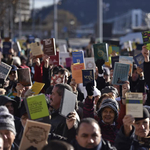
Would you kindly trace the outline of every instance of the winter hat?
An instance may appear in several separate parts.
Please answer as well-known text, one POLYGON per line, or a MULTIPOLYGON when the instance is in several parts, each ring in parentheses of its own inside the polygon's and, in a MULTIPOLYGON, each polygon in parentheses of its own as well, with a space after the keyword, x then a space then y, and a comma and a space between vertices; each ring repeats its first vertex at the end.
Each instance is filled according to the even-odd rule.
POLYGON ((16 135, 16 131, 14 122, 14 118, 13 115, 11 115, 6 107, 7 106, 0 106, 0 130, 9 130, 13 132, 14 134, 15 135, 16 135))
POLYGON ((103 71, 104 75, 108 75, 109 76, 110 75, 110 71, 108 67, 103 67, 103 71))
POLYGON ((117 101, 113 99, 109 98, 107 99, 106 99, 102 102, 101 106, 98 111, 98 115, 102 120, 102 112, 104 109, 104 108, 108 107, 112 109, 115 113, 115 116, 114 121, 116 121, 118 117, 119 106, 118 105, 117 101))
POLYGON ((114 87, 112 86, 107 86, 101 90, 101 94, 103 95, 105 93, 110 93, 111 92, 115 94, 117 98, 118 94, 118 90, 114 87))
POLYGON ((135 121, 137 121, 148 118, 150 117, 150 115, 148 111, 144 106, 143 109, 143 117, 141 118, 135 118, 135 121))
POLYGON ((13 102, 11 103, 15 102, 16 102, 16 101, 7 96, 3 95, 0 95, 0 106, 3 105, 4 105, 8 102, 13 102))

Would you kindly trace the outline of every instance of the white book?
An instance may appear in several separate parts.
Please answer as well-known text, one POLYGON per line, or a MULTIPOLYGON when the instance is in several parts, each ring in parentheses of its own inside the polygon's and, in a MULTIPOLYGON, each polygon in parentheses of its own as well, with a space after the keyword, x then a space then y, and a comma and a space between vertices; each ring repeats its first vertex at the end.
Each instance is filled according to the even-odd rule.
POLYGON ((61 115, 66 117, 67 115, 75 110, 75 104, 77 99, 77 95, 70 91, 66 89, 65 88, 63 97, 61 101, 61 105, 59 111, 59 112, 61 115))
POLYGON ((126 115, 131 115, 136 118, 142 118, 143 116, 143 93, 129 92, 131 93, 126 93, 126 115))
POLYGON ((95 71, 95 62, 94 57, 86 57, 88 58, 84 58, 85 64, 85 69, 94 69, 94 73, 95 71))

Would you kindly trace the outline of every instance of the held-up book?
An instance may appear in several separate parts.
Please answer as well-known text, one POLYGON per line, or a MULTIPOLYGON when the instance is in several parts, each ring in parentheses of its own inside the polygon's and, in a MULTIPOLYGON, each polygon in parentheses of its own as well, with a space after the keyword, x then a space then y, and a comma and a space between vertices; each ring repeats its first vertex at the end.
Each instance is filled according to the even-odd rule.
POLYGON ((119 56, 113 56, 112 58, 111 56, 112 69, 114 69, 115 62, 119 62, 119 56))
POLYGON ((35 81, 31 88, 34 93, 34 95, 35 95, 39 94, 42 89, 43 88, 45 84, 43 83, 37 82, 35 81))
POLYGON ((119 61, 120 63, 129 64, 130 65, 129 74, 131 76, 132 76, 133 62, 133 57, 131 56, 119 56, 119 61))
POLYGON ((94 69, 95 72, 95 67, 96 69, 95 64, 94 57, 87 57, 89 58, 84 58, 85 64, 85 69, 94 69))
POLYGON ((108 48, 107 43, 99 43, 97 44, 93 44, 94 54, 95 61, 97 61, 97 59, 104 59, 106 63, 108 60, 108 48))
POLYGON ((66 65, 67 69, 69 67, 71 67, 72 63, 72 57, 69 57, 65 59, 66 61, 66 65))
POLYGON ((9 72, 10 72, 12 67, 7 64, 3 62, 1 62, 0 65, 0 78, 6 80, 6 79, 9 74, 9 72))
POLYGON ((84 63, 80 63, 82 64, 75 64, 71 66, 72 76, 73 79, 75 79, 75 81, 78 85, 78 83, 83 83, 82 76, 82 70, 85 69, 84 63))
POLYGON ((82 70, 82 76, 83 82, 83 86, 86 86, 87 83, 92 82, 92 83, 94 87, 94 73, 93 69, 90 69, 86 70, 82 70))
POLYGON ((150 31, 144 31, 143 33, 142 31, 143 42, 145 45, 150 43, 150 31))
POLYGON ((53 65, 55 66, 59 66, 59 52, 56 52, 56 55, 50 56, 50 60, 53 65))
POLYGON ((65 44, 64 45, 60 45, 59 47, 59 51, 62 52, 67 52, 67 48, 65 44))
POLYGON ((126 93, 126 115, 130 115, 129 114, 136 118, 142 118, 143 116, 143 93, 139 93, 131 92, 130 93, 126 93))
POLYGON ((68 52, 64 53, 66 52, 59 52, 59 65, 63 65, 61 66, 66 67, 66 58, 70 57, 69 53, 68 52))
POLYGON ((61 101, 61 105, 59 111, 60 114, 65 117, 70 113, 74 111, 75 109, 75 104, 77 99, 77 95, 70 91, 66 89, 65 88, 63 97, 61 101))
POLYGON ((22 84, 24 86, 31 86, 32 84, 30 70, 29 68, 20 68, 17 70, 18 74, 18 82, 22 84))
POLYGON ((10 42, 3 42, 3 54, 9 54, 9 51, 12 47, 12 43, 10 42))
POLYGON ((143 69, 144 57, 142 54, 142 53, 139 54, 133 57, 135 64, 138 64, 136 65, 143 69))
POLYGON ((43 42, 43 50, 44 54, 45 54, 49 55, 47 56, 56 55, 56 50, 55 39, 53 38, 49 38, 51 39, 44 39, 43 42))
POLYGON ((30 147, 35 147, 32 149, 36 148, 37 150, 41 150, 47 143, 48 135, 50 131, 51 125, 49 124, 39 122, 30 120, 27 120, 26 124, 21 141, 19 148, 19 150, 26 150, 30 147))
POLYGON ((21 52, 21 48, 19 42, 18 41, 14 43, 13 46, 14 51, 18 53, 19 52, 21 52))
POLYGON ((44 94, 41 94, 37 95, 28 97, 25 101, 24 100, 25 105, 28 115, 29 119, 34 120, 41 122, 49 123, 49 111, 47 105, 46 99, 44 94))
POLYGON ((76 63, 84 63, 84 52, 82 51, 74 51, 76 52, 72 52, 73 64, 76 63))
POLYGON ((125 83, 126 80, 127 82, 128 78, 128 74, 130 65, 129 64, 125 64, 116 62, 115 65, 113 73, 113 77, 112 84, 117 85, 121 85, 125 83))
POLYGON ((34 42, 36 43, 31 43, 30 46, 33 57, 34 56, 38 58, 42 57, 43 53, 41 46, 42 45, 38 42, 34 42))

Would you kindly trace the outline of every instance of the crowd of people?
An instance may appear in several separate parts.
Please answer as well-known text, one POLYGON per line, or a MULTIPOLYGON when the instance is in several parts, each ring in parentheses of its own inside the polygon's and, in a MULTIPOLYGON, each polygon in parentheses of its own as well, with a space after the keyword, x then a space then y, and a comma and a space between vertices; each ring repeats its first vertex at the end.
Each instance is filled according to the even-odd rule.
MULTIPOLYGON (((127 81, 122 85, 112 85, 113 69, 108 67, 104 67, 105 60, 99 59, 95 62, 96 66, 95 79, 95 85, 88 82, 84 88, 82 83, 78 84, 76 82, 72 77, 70 68, 66 68, 60 65, 58 66, 53 65, 50 57, 44 54, 41 58, 33 57, 29 49, 24 50, 24 54, 17 54, 14 49, 10 49, 8 54, 2 57, 1 62, 6 63, 12 67, 6 80, 0 79, 1 84, 0 93, 0 150, 18 150, 23 136, 24 129, 29 118, 24 102, 30 96, 34 94, 31 88, 33 86, 24 86, 20 83, 18 81, 17 69, 22 68, 29 68, 32 81, 32 83, 37 82, 46 84, 40 93, 45 94, 47 104, 49 112, 51 128, 45 145, 41 150, 110 150, 148 150, 150 147, 150 128, 149 130, 150 122, 150 94, 149 90, 150 84, 150 75, 149 66, 150 68, 149 51, 144 45, 141 51, 144 57, 144 66, 143 70, 133 63, 132 76, 129 76, 127 81), (139 118, 134 118, 131 114, 127 115, 126 112, 126 92, 136 92, 143 93, 143 117, 139 118), (77 98, 74 111, 69 113, 66 117, 62 116, 59 111, 64 92, 64 88, 77 95, 77 98), (51 78, 56 75, 64 75, 64 81, 51 86, 51 78)), ((85 52, 89 54, 84 57, 90 57, 90 50, 85 49, 85 52)), ((36 150, 34 146, 30 146, 27 150, 36 150)), ((59 46, 56 50, 59 51, 59 46)))

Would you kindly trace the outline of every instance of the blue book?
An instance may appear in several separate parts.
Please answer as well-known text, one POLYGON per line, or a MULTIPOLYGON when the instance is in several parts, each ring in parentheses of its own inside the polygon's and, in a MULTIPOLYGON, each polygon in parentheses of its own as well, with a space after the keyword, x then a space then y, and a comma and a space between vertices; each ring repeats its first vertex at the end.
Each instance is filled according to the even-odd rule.
POLYGON ((94 70, 93 69, 90 69, 86 70, 82 70, 82 76, 83 82, 83 86, 86 86, 87 83, 92 82, 93 86, 94 86, 94 70))
POLYGON ((115 85, 121 85, 126 83, 124 82, 128 80, 128 76, 130 65, 129 64, 125 64, 117 62, 116 61, 114 69, 113 76, 112 84, 115 85))
POLYGON ((119 56, 113 56, 112 58, 111 56, 112 69, 114 69, 115 62, 119 62, 119 56))
POLYGON ((73 63, 84 63, 84 55, 83 51, 79 51, 75 52, 72 52, 73 63))
POLYGON ((3 54, 9 54, 9 51, 12 47, 12 43, 10 42, 3 42, 3 54))
POLYGON ((136 65, 143 69, 144 57, 142 54, 142 53, 139 54, 133 57, 135 64, 138 64, 136 65))

